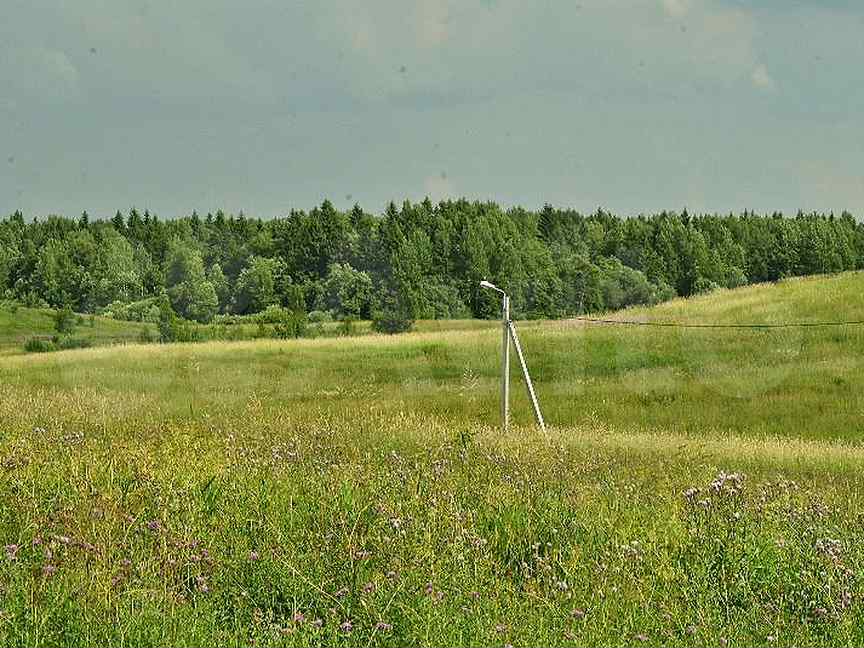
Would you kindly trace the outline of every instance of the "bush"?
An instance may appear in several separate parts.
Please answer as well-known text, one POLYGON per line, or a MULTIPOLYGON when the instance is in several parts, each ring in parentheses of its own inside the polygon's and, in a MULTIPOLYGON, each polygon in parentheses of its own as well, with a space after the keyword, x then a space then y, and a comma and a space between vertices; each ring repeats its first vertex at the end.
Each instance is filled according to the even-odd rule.
POLYGON ((348 315, 348 316, 343 317, 339 328, 340 335, 347 336, 355 335, 357 331, 356 323, 358 321, 356 317, 348 315))
POLYGON ((91 347, 92 343, 89 339, 55 335, 51 338, 39 337, 33 337, 26 340, 24 346, 25 351, 31 353, 44 353, 65 350, 87 348, 91 347))
POLYGON ((85 348, 90 348, 92 345, 92 341, 85 338, 76 338, 66 336, 68 337, 54 337, 54 343, 58 350, 80 349, 85 348))
POLYGON ((414 320, 411 318, 397 311, 384 311, 376 313, 372 323, 372 328, 377 332, 389 334, 395 334, 409 331, 413 328, 414 320))
POLYGON ((73 332, 78 323, 78 319, 71 306, 65 306, 54 314, 55 326, 55 330, 61 334, 69 334, 73 332))
POLYGON ((270 305, 264 310, 254 316, 254 320, 262 324, 276 324, 283 321, 290 312, 278 305, 270 305))
POLYGON ((377 332, 391 334, 406 332, 413 328, 414 320, 403 297, 398 291, 390 290, 383 295, 380 308, 373 314, 372 329, 377 332))
POLYGON ((155 341, 155 337, 150 329, 145 327, 140 330, 138 337, 138 341, 143 344, 147 344, 151 343, 155 341))
POLYGON ((119 320, 138 322, 148 322, 157 323, 159 320, 160 311, 158 303, 158 298, 153 297, 142 300, 136 302, 126 303, 118 301, 113 302, 104 308, 101 314, 104 316, 119 320))
POLYGON ((308 315, 306 320, 310 323, 315 324, 331 322, 332 318, 329 312, 325 311, 317 310, 312 310, 308 315))
POLYGON ((274 336, 281 339, 304 337, 306 332, 306 325, 307 321, 306 314, 302 312, 295 312, 293 313, 287 313, 280 321, 275 324, 274 331, 274 336))
POLYGON ((184 321, 176 315, 166 295, 164 295, 159 298, 158 306, 160 310, 160 316, 158 324, 159 336, 159 341, 163 343, 200 341, 201 336, 194 326, 184 321))
POLYGON ((57 347, 52 340, 37 338, 28 338, 24 344, 24 350, 29 353, 39 353, 52 352, 57 350, 57 347))

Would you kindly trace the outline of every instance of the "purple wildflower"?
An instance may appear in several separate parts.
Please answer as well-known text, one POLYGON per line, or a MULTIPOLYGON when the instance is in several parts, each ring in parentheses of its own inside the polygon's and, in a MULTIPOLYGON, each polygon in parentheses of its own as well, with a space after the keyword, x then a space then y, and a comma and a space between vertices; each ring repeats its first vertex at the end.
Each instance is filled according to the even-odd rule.
POLYGON ((57 570, 55 566, 50 564, 46 564, 45 566, 44 564, 42 571, 45 576, 48 577, 52 576, 57 570))
POLYGON ((208 585, 206 576, 202 575, 198 575, 196 578, 196 582, 197 586, 200 591, 205 593, 209 591, 209 587, 208 585))
POLYGON ((382 621, 383 622, 378 622, 374 628, 378 631, 384 632, 388 632, 393 629, 392 628, 392 624, 387 623, 382 621))
POLYGON ((374 591, 375 587, 374 583, 370 581, 363 585, 362 590, 363 594, 368 594, 374 591))
POLYGON ((305 616, 302 612, 298 611, 296 612, 295 612, 292 618, 293 621, 298 624, 302 624, 305 620, 305 616))
POLYGON ((17 558, 17 554, 21 546, 17 544, 5 544, 5 549, 7 557, 10 561, 15 561, 17 558))
POLYGON ((254 561, 255 561, 259 560, 259 556, 260 557, 258 552, 254 550, 250 552, 249 556, 249 560, 254 561))
POLYGON ((161 530, 161 525, 158 519, 154 519, 146 522, 146 527, 152 532, 157 532, 161 530))
POLYGON ((348 633, 350 633, 353 628, 353 623, 349 620, 345 620, 339 627, 341 631, 348 633))
POLYGON ((321 618, 317 618, 312 621, 312 626, 316 628, 321 628, 323 625, 323 621, 321 618))

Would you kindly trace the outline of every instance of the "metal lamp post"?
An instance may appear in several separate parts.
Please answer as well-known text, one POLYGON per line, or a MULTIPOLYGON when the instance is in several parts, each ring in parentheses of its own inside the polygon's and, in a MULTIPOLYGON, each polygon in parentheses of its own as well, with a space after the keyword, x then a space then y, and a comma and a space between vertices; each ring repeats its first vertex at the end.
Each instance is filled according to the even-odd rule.
POLYGON ((510 318, 510 299, 506 292, 488 281, 484 280, 479 283, 482 288, 493 290, 502 295, 502 370, 501 403, 502 427, 506 433, 509 423, 509 354, 510 342, 512 341, 520 364, 537 423, 543 432, 546 432, 545 424, 524 357, 515 327, 510 318))

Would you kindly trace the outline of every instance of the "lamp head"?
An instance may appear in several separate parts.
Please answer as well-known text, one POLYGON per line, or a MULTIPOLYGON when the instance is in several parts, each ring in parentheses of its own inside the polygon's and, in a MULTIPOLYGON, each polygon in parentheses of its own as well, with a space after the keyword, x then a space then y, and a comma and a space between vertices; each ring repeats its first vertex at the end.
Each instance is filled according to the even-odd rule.
POLYGON ((490 282, 485 280, 481 280, 479 284, 482 288, 493 290, 505 296, 505 291, 499 288, 490 282))

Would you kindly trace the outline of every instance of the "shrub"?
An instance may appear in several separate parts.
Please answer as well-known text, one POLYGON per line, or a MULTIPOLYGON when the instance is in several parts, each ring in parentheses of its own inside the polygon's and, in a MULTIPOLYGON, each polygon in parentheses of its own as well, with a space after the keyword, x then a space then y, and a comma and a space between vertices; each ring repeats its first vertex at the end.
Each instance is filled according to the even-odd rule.
POLYGON ((306 314, 302 312, 285 313, 280 321, 275 324, 274 331, 274 336, 281 339, 305 337, 306 329, 306 322, 307 324, 306 314))
POLYGON ((56 351, 57 347, 52 340, 48 340, 40 338, 28 338, 24 344, 24 350, 29 353, 40 353, 56 351))
POLYGON ((357 327, 356 324, 358 320, 353 316, 349 315, 342 318, 339 329, 340 335, 347 336, 355 335, 357 331, 357 327))
POLYGON ((104 316, 119 320, 138 322, 149 322, 156 323, 159 321, 160 309, 158 303, 158 298, 153 297, 134 302, 126 303, 118 301, 113 302, 104 308, 101 313, 104 316))
POLYGON ((262 324, 276 324, 282 321, 289 312, 280 306, 276 305, 270 305, 263 311, 255 315, 255 320, 262 324))
POLYGON ((54 337, 54 344, 58 350, 64 350, 75 349, 90 348, 92 345, 92 341, 88 339, 65 336, 66 337, 54 337))
POLYGON ((313 310, 308 314, 307 319, 308 322, 314 324, 331 322, 332 318, 329 312, 325 311, 317 310, 313 310))
POLYGON ((78 323, 78 319, 71 306, 65 306, 54 314, 55 326, 55 330, 61 334, 69 334, 73 332, 78 323))
POLYGON ((414 320, 406 315, 398 311, 390 310, 376 313, 372 323, 372 328, 377 332, 391 334, 401 333, 409 331, 413 328, 414 320))
POLYGON ((160 317, 158 325, 159 335, 159 341, 163 343, 180 342, 191 342, 198 341, 202 338, 195 327, 178 317, 175 313, 166 295, 163 295, 159 300, 160 317))

